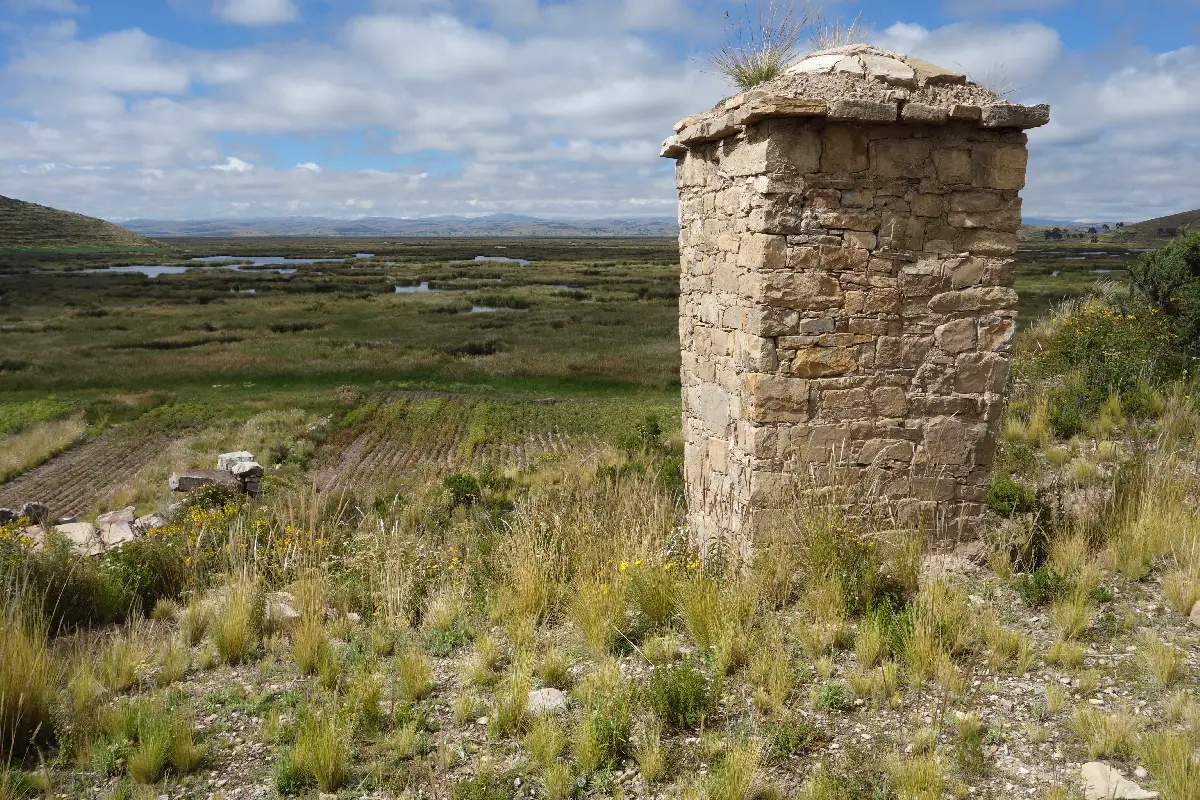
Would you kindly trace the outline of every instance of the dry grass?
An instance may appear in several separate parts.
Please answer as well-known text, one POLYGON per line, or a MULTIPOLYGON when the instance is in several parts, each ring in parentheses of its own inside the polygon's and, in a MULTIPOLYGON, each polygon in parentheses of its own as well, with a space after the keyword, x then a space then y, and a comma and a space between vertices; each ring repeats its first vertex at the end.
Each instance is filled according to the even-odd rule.
POLYGON ((1071 717, 1071 726, 1074 731, 1086 744, 1089 754, 1093 758, 1111 758, 1126 759, 1131 757, 1138 742, 1138 724, 1136 718, 1128 714, 1120 712, 1108 713, 1086 706, 1080 706, 1071 717))
POLYGON ((222 660, 229 664, 239 664, 246 660, 258 646, 263 626, 264 603, 261 588, 256 582, 242 580, 229 586, 220 611, 210 626, 213 642, 222 660))
POLYGON ((726 43, 709 57, 710 62, 717 72, 741 89, 747 89, 778 77, 797 59, 797 49, 802 35, 817 22, 817 12, 806 1, 798 5, 770 0, 757 0, 752 12, 749 0, 745 0, 742 11, 735 16, 727 11, 725 17, 726 43))
POLYGON ((13 753, 22 753, 37 737, 49 734, 50 712, 56 684, 57 665, 50 651, 45 627, 38 618, 24 611, 19 605, 13 604, 8 608, 0 643, 0 756, 12 757, 13 753))
POLYGON ((87 432, 87 425, 82 416, 67 419, 41 422, 20 433, 0 438, 0 484, 39 465, 83 439, 87 432))

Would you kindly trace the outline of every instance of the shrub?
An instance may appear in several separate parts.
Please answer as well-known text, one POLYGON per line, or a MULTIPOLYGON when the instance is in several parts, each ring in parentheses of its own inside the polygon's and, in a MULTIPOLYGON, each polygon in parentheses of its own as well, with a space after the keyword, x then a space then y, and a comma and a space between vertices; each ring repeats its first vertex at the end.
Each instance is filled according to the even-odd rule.
POLYGON ((767 729, 766 738, 770 751, 780 757, 785 757, 807 753, 828 739, 828 734, 810 723, 802 717, 797 716, 776 722, 767 729))
POLYGON ((692 655, 675 663, 657 667, 651 672, 648 687, 648 700, 660 720, 672 728, 695 728, 701 726, 716 710, 720 697, 722 682, 699 657, 692 655))
POLYGON ((1002 517, 1011 517, 1018 514, 1035 512, 1037 506, 1036 496, 1033 490, 1017 481, 1009 473, 999 472, 994 476, 988 495, 988 506, 1002 517))
POLYGON ((1181 339, 1193 350, 1200 344, 1200 230, 1184 233, 1156 251, 1144 254, 1129 268, 1130 284, 1133 295, 1147 306, 1152 313, 1161 314, 1172 323, 1181 339))
POLYGON ((1032 572, 1022 574, 1017 584, 1017 590, 1025 602, 1032 607, 1041 606, 1059 599, 1069 593, 1073 586, 1073 582, 1066 576, 1062 574, 1049 564, 1044 564, 1032 572))

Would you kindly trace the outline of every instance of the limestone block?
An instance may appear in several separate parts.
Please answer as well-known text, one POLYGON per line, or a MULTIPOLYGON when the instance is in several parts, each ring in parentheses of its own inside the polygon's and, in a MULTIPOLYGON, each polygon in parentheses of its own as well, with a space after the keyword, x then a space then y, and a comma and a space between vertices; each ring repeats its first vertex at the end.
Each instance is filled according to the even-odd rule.
POLYGON ((823 132, 823 149, 820 164, 821 171, 826 173, 847 172, 854 173, 866 171, 870 166, 869 138, 866 131, 859 126, 827 125, 823 132))
POLYGON ((247 451, 238 451, 219 455, 217 461, 217 469, 231 473, 233 468, 237 463, 254 461, 254 455, 247 451))
POLYGON ((978 352, 962 354, 956 357, 957 374, 955 384, 955 390, 965 394, 979 394, 987 392, 997 393, 1002 391, 1007 378, 1009 363, 1005 357, 997 353, 978 352))
POLYGON ((952 71, 908 54, 905 59, 908 65, 914 69, 919 85, 960 85, 966 83, 966 78, 964 74, 952 71))
POLYGON ((937 178, 941 183, 949 185, 966 184, 972 182, 973 170, 972 157, 970 151, 957 149, 949 150, 937 149, 932 153, 935 166, 937 178))
POLYGON ((857 352, 855 348, 832 347, 811 347, 797 352, 790 366, 791 371, 794 375, 812 378, 836 375, 843 375, 856 371, 858 364, 857 352))
POLYGON ((924 458, 927 463, 943 466, 960 466, 966 464, 970 450, 977 437, 977 432, 957 418, 951 417, 941 417, 928 421, 925 426, 922 444, 924 458))
POLYGON ((946 205, 946 201, 942 196, 934 194, 918 194, 913 197, 911 203, 911 212, 914 216, 921 217, 937 217, 945 213, 946 205))
POLYGON ((1027 150, 1022 147, 998 147, 991 145, 977 145, 972 151, 972 183, 975 187, 998 189, 1018 190, 1024 187, 1027 163, 1027 150))
POLYGON ((993 231, 1010 232, 1016 232, 1021 226, 1021 217, 1019 209, 982 212, 961 212, 953 211, 948 216, 948 222, 952 227, 963 228, 986 228, 993 231))
POLYGON ((787 266, 787 252, 786 237, 776 235, 760 234, 746 234, 742 236, 737 262, 738 266, 754 270, 781 270, 787 266))
POLYGON ((888 461, 911 463, 914 455, 915 448, 913 443, 905 440, 885 439, 877 439, 866 442, 858 455, 858 462, 862 464, 873 464, 888 461))
MULTIPOLYGON (((786 308, 813 310, 835 308, 843 304, 844 296, 836 279, 830 275, 819 272, 798 273, 778 271, 754 273, 748 276, 746 283, 750 299, 786 308)), ((751 330, 758 335, 766 336, 779 335, 780 329, 772 333, 751 330)))
POLYGON ((900 120, 906 122, 941 125, 946 123, 949 118, 949 109, 918 103, 909 102, 903 105, 900 111, 900 120))
POLYGON ((809 389, 807 380, 789 376, 758 373, 745 375, 744 384, 744 395, 749 419, 758 423, 768 423, 785 422, 794 423, 803 422, 808 419, 808 407, 809 389))
POLYGON ((879 228, 879 218, 875 214, 859 212, 838 211, 836 212, 828 212, 820 214, 818 218, 821 225, 827 228, 871 232, 879 228))
POLYGON ((860 248, 851 248, 840 246, 821 245, 819 249, 820 267, 824 270, 835 272, 848 271, 861 271, 866 269, 869 263, 870 253, 860 248))
POLYGON ((907 412, 907 400, 904 390, 898 387, 878 387, 872 391, 872 401, 877 412, 882 416, 896 418, 903 417, 907 412))
POLYGON ((1006 287, 975 287, 940 293, 931 298, 928 305, 931 310, 944 313, 969 311, 992 310, 1015 307, 1017 299, 1016 292, 1006 287))
POLYGON ((756 336, 739 330, 734 334, 734 356, 735 364, 739 369, 754 372, 773 372, 779 368, 779 358, 774 339, 756 336))
POLYGON ((873 160, 874 172, 883 178, 919 178, 925 176, 931 154, 931 146, 929 140, 915 139, 889 139, 875 142, 873 160))
POLYGON ((864 123, 887 123, 896 122, 898 115, 898 108, 896 102, 883 102, 853 99, 840 99, 830 101, 827 117, 830 121, 850 121, 864 123))
POLYGON ((907 335, 903 336, 883 336, 878 339, 875 352, 875 361, 877 366, 885 368, 905 368, 909 369, 921 366, 924 362, 932 343, 932 337, 922 336, 907 335))
POLYGON ((1006 353, 1012 351, 1012 344, 1016 329, 1015 320, 1010 316, 991 314, 980 318, 978 325, 978 345, 980 350, 1001 353, 1006 353))
POLYGON ((948 353, 955 354, 975 349, 977 338, 977 322, 974 318, 955 320, 939 326, 935 329, 934 339, 938 348, 948 353))
POLYGON ((876 234, 868 232, 853 230, 847 230, 845 234, 845 241, 847 246, 854 248, 860 248, 867 251, 873 251, 878 245, 878 238, 876 234))
POLYGON ((985 128, 1016 128, 1025 129, 1042 126, 1049 122, 1050 110, 1048 105, 1043 104, 1031 106, 1005 103, 982 107, 981 116, 981 126, 985 128))

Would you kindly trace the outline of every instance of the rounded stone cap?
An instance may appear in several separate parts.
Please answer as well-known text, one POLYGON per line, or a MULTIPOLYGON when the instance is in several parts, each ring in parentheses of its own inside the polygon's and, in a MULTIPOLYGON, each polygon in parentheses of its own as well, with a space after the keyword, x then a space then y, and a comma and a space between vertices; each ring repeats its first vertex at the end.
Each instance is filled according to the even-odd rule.
POLYGON ((782 117, 823 117, 831 121, 870 124, 898 123, 941 125, 960 121, 991 129, 1029 129, 1049 122, 1049 105, 1023 105, 1006 102, 997 93, 967 79, 966 75, 917 58, 866 44, 855 44, 815 52, 794 63, 778 78, 723 100, 710 112, 685 118, 675 126, 676 135, 663 142, 661 156, 679 158, 691 146, 726 138, 761 120, 782 117))

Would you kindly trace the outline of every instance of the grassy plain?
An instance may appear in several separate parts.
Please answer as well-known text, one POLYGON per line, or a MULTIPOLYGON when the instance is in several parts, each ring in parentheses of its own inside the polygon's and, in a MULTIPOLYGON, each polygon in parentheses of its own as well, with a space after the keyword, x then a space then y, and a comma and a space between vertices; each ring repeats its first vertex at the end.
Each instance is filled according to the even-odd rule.
MULTIPOLYGON (((206 255, 375 256, 299 267, 295 275, 214 269, 156 277, 81 272, 106 262, 98 254, 25 254, 0 280, 0 442, 24 441, 25 469, 84 427, 80 443, 0 485, 0 506, 40 498, 64 513, 166 509, 165 477, 180 466, 210 466, 217 452, 248 448, 268 467, 263 496, 251 501, 213 491, 194 495, 151 535, 95 559, 75 558, 59 547, 30 548, 17 525, 0 526, 4 634, 0 648, 0 797, 188 798, 443 797, 464 800, 673 797, 682 800, 936 800, 973 797, 1077 798, 1079 765, 1100 757, 1169 800, 1192 800, 1200 791, 1200 644, 1187 615, 1200 596, 1199 403, 1194 384, 1151 381, 1140 354, 1155 354, 1154 326, 1096 300, 1072 305, 1022 331, 992 497, 993 529, 972 556, 929 557, 915 532, 861 529, 819 500, 800 501, 750 565, 729 565, 692 551, 681 533, 676 247, 667 241, 171 241, 173 260, 206 255), (532 264, 469 261, 479 254, 526 258, 532 264), (424 284, 445 292, 397 294, 394 287, 424 284), (566 706, 541 712, 531 704, 558 700, 566 706)), ((1129 252, 1033 244, 1018 266, 1024 314, 1124 277, 1129 252)))

